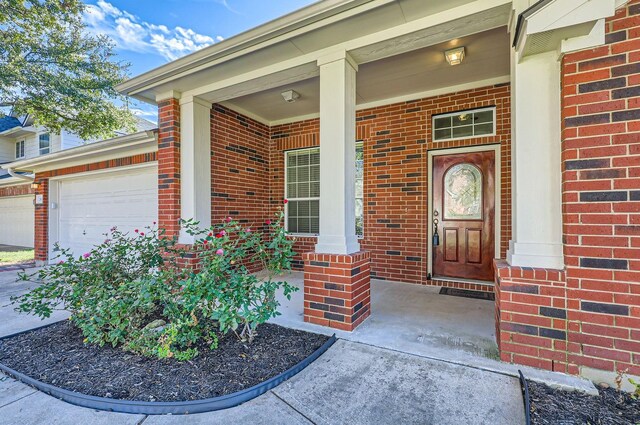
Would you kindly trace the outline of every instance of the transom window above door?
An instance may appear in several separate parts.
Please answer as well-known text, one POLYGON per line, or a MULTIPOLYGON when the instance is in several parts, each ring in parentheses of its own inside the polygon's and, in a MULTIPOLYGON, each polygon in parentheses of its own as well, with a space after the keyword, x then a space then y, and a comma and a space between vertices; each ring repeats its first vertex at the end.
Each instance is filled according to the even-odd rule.
POLYGON ((439 141, 461 139, 488 136, 495 135, 495 119, 496 111, 495 107, 486 108, 436 115, 432 116, 433 124, 433 141, 439 141))

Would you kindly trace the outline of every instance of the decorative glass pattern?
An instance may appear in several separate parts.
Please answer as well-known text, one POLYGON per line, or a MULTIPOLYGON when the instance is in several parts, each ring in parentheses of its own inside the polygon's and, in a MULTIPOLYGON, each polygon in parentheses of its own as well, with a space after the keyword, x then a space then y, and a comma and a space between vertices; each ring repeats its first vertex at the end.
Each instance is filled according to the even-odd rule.
POLYGON ((451 220, 477 220, 482 219, 483 193, 482 192, 482 175, 479 169, 472 164, 462 163, 451 167, 446 173, 444 179, 444 218, 451 220))
POLYGON ((459 112, 451 114, 439 115, 433 117, 433 140, 437 141, 453 139, 459 139, 485 136, 494 134, 495 108, 478 109, 480 110, 459 112))

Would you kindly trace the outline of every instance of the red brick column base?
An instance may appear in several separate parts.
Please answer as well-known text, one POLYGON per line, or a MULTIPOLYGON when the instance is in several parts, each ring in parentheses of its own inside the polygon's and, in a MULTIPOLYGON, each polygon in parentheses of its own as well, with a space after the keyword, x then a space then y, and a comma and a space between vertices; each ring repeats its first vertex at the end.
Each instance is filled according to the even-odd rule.
POLYGON ((565 271, 561 270, 509 266, 504 260, 495 260, 494 264, 496 283, 495 289, 496 297, 495 307, 496 311, 496 335, 501 360, 508 362, 531 366, 554 371, 577 374, 577 367, 570 365, 568 360, 567 319, 567 297, 565 271))
POLYGON ((370 252, 360 252, 348 255, 322 254, 311 252, 303 255, 304 263, 304 321, 347 331, 352 331, 370 315, 370 252))

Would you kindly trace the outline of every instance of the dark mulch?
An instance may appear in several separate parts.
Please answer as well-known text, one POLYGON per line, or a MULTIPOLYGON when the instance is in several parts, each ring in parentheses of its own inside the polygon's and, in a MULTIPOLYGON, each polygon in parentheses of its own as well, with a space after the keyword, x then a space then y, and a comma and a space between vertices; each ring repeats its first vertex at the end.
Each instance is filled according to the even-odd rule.
POLYGON ((149 401, 186 401, 221 396, 251 387, 283 372, 305 359, 328 340, 326 336, 295 330, 271 324, 262 324, 258 330, 259 334, 251 345, 244 344, 231 334, 220 338, 218 349, 212 351, 205 347, 199 347, 201 353, 191 361, 181 362, 171 359, 148 358, 107 346, 101 348, 83 344, 83 337, 80 331, 67 320, 51 326, 20 335, 0 342, 0 362, 11 368, 41 381, 66 389, 90 395, 126 400, 149 401))
POLYGON ((629 394, 612 388, 604 388, 598 387, 599 396, 591 396, 583 393, 558 390, 539 383, 528 381, 530 396, 532 425, 572 425, 576 424, 603 425, 633 425, 640 424, 640 400, 633 400, 629 394))

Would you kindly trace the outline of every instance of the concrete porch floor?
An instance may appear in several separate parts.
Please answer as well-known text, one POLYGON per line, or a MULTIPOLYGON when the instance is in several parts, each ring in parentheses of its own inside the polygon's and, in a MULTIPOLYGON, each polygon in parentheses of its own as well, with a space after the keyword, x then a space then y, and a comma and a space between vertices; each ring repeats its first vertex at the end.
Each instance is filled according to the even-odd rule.
POLYGON ((292 272, 285 276, 285 280, 301 289, 293 294, 291 301, 280 295, 281 315, 272 321, 285 326, 328 334, 336 333, 338 337, 348 340, 425 356, 444 359, 459 359, 479 358, 498 359, 498 349, 495 341, 494 302, 484 300, 458 297, 439 294, 439 287, 384 281, 371 279, 371 316, 352 332, 339 331, 303 322, 303 272, 292 272))
POLYGON ((577 389, 592 394, 597 394, 594 385, 582 378, 520 365, 511 364, 500 361, 495 336, 494 301, 439 295, 440 287, 377 280, 371 279, 371 316, 351 333, 304 322, 303 311, 303 272, 290 272, 282 278, 299 288, 289 301, 279 293, 281 315, 270 321, 284 326, 329 335, 334 334, 341 339, 474 368, 517 378, 519 369, 530 379, 550 385, 571 390, 577 389))

